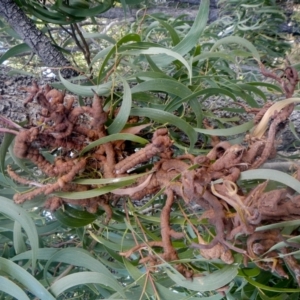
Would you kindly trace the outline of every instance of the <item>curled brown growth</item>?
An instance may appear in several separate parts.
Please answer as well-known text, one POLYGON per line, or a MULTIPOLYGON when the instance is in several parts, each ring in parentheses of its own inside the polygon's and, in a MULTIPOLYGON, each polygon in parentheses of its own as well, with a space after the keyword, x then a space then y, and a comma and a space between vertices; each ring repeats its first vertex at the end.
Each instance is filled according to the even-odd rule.
MULTIPOLYGON (((238 181, 241 171, 258 168, 265 161, 276 154, 275 139, 280 126, 286 122, 293 109, 293 105, 287 106, 270 118, 268 130, 262 138, 248 136, 243 145, 233 145, 225 141, 213 140, 213 147, 206 155, 196 156, 189 154, 173 156, 173 143, 166 128, 156 130, 150 143, 136 152, 123 154, 122 142, 104 144, 94 148, 80 157, 75 153, 81 151, 90 141, 94 141, 107 135, 105 124, 109 116, 103 109, 103 100, 95 94, 92 106, 74 106, 74 98, 49 87, 43 89, 34 84, 25 102, 36 100, 42 109, 42 121, 25 129, 15 128, 16 136, 14 150, 16 156, 23 159, 28 159, 50 178, 46 185, 22 178, 9 167, 8 172, 12 179, 22 184, 34 186, 36 188, 24 194, 16 194, 14 198, 16 203, 21 203, 41 194, 50 195, 44 206, 51 210, 57 209, 64 203, 76 204, 93 213, 100 207, 106 212, 106 224, 112 217, 112 203, 128 194, 133 200, 141 200, 146 196, 152 196, 160 190, 165 196, 165 203, 160 214, 161 226, 161 241, 150 241, 136 245, 131 249, 120 254, 128 258, 135 252, 143 250, 149 254, 141 258, 139 262, 152 267, 158 265, 163 261, 177 261, 179 257, 173 243, 173 239, 186 239, 188 247, 192 247, 207 259, 220 259, 229 264, 233 262, 232 252, 238 252, 245 256, 245 261, 250 258, 261 268, 275 272, 280 276, 288 277, 283 266, 285 262, 295 274, 300 285, 300 267, 291 254, 279 259, 278 253, 289 254, 297 245, 288 242, 279 250, 267 251, 279 242, 285 241, 278 230, 255 232, 257 227, 275 222, 298 219, 300 215, 299 195, 295 195, 285 188, 265 192, 267 182, 260 183, 250 191, 243 190, 239 185, 238 181), (152 172, 138 179, 133 185, 102 196, 77 200, 68 200, 52 194, 57 191, 89 191, 95 187, 91 185, 80 185, 73 181, 77 178, 108 178, 128 176, 128 172, 149 161, 155 157, 152 172), (195 202, 202 210, 202 215, 198 217, 199 225, 193 225, 193 229, 198 237, 197 241, 192 239, 183 232, 174 231, 171 222, 172 208, 175 202, 182 200, 187 210, 195 202), (59 148, 59 155, 52 164, 40 152, 41 148, 49 150, 59 148), (152 247, 158 247, 162 251, 154 255, 152 247), (203 220, 208 220, 208 225, 203 226, 203 220), (206 234, 211 235, 209 239, 204 238, 206 234)), ((289 66, 283 71, 284 77, 268 71, 262 66, 262 73, 280 83, 287 98, 291 96, 298 81, 297 72, 289 66)), ((188 266, 176 263, 176 269, 190 279, 193 272, 188 266)), ((267 106, 255 111, 257 123, 266 110, 267 106)))

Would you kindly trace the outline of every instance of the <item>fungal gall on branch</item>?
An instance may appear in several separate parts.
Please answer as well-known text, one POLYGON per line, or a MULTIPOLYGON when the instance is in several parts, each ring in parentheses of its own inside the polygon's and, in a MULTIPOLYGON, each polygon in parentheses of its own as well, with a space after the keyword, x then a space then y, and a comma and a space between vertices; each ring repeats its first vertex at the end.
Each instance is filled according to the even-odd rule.
MULTIPOLYGON (((49 197, 45 202, 45 207, 51 210, 57 209, 65 203, 78 205, 93 213, 100 207, 106 212, 105 224, 109 222, 113 214, 113 204, 127 196, 136 201, 162 193, 164 204, 160 214, 161 240, 143 242, 128 250, 119 254, 129 259, 135 251, 140 253, 140 263, 150 268, 156 267, 165 261, 174 262, 176 269, 188 278, 192 277, 196 268, 191 264, 181 264, 174 239, 179 239, 189 247, 207 259, 220 259, 228 265, 234 262, 233 253, 242 253, 246 265, 250 259, 261 268, 285 277, 289 276, 285 270, 284 263, 294 273, 300 286, 300 267, 291 253, 298 246, 289 242, 282 236, 279 230, 255 231, 259 226, 300 218, 299 196, 284 188, 266 191, 268 182, 262 182, 249 191, 244 190, 238 181, 241 172, 250 169, 257 169, 267 160, 276 155, 275 142, 276 134, 287 121, 293 109, 293 104, 285 107, 269 116, 265 132, 258 134, 249 134, 243 143, 233 145, 226 141, 213 140, 212 149, 205 155, 195 156, 191 154, 175 155, 173 142, 166 127, 154 131, 151 142, 137 151, 125 151, 120 141, 102 144, 78 155, 89 143, 107 136, 106 125, 109 116, 103 109, 103 99, 95 94, 92 106, 74 106, 75 98, 47 86, 43 88, 34 84, 25 102, 36 101, 40 106, 40 117, 23 128, 3 119, 2 123, 6 126, 1 131, 15 134, 14 154, 21 159, 28 159, 49 178, 43 182, 38 182, 22 177, 9 166, 7 171, 13 180, 32 187, 30 191, 14 195, 14 199, 17 204, 32 199, 37 195, 44 194, 49 197), (90 184, 82 185, 77 183, 76 179, 88 179, 126 177, 143 165, 147 165, 152 174, 147 173, 125 188, 116 189, 101 196, 72 200, 61 197, 57 192, 86 192, 103 186, 90 184), (172 209, 178 202, 184 205, 185 220, 190 223, 198 239, 193 239, 190 234, 172 224, 172 209), (192 222, 190 213, 192 205, 196 205, 202 210, 196 214, 197 224, 192 222), (54 151, 55 158, 52 163, 44 157, 41 150, 54 151), (285 246, 272 251, 268 249, 283 241, 285 246), (203 225, 206 219, 209 224, 203 225), (160 249, 156 252, 152 247, 160 249)), ((291 67, 287 67, 280 76, 261 67, 263 75, 275 80, 281 85, 286 97, 291 97, 298 82, 298 73, 291 67)), ((273 104, 267 103, 264 108, 252 110, 243 105, 246 111, 256 113, 255 122, 258 127, 273 104)), ((127 122, 139 122, 137 117, 127 122)), ((145 128, 141 124, 137 128, 145 128)), ((209 126, 205 120, 205 127, 209 126)))

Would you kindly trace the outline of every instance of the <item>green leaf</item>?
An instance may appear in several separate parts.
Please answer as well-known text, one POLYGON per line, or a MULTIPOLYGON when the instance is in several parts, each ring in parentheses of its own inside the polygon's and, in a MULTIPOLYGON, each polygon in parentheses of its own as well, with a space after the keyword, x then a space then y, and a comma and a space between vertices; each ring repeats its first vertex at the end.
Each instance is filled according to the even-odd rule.
POLYGON ((238 276, 245 277, 254 277, 258 276, 261 272, 261 271, 262 270, 257 267, 253 268, 240 268, 238 272, 238 276))
POLYGON ((36 2, 34 3, 36 4, 32 5, 28 2, 27 1, 26 6, 28 13, 43 21, 43 22, 57 24, 61 25, 65 25, 76 22, 82 21, 85 19, 83 18, 68 18, 63 14, 59 12, 53 10, 53 11, 48 10, 43 7, 36 2))
MULTIPOLYGON (((39 248, 37 254, 37 259, 40 260, 49 260, 50 258, 55 252, 60 251, 59 249, 55 248, 39 248)), ((31 250, 24 252, 17 255, 10 259, 10 260, 15 261, 26 260, 31 259, 32 255, 32 250, 31 250)))
MULTIPOLYGON (((288 295, 284 293, 277 296, 268 297, 263 291, 259 290, 257 290, 261 300, 288 300, 286 299, 292 300, 288 295)), ((299 297, 295 298, 298 299, 298 298, 299 297)), ((297 294, 292 294, 295 295, 297 294)))
POLYGON ((278 288, 270 286, 267 286, 256 281, 249 277, 244 277, 249 283, 259 289, 269 291, 281 293, 295 293, 300 292, 300 288, 294 288, 296 289, 288 288, 278 288))
MULTIPOLYGON (((21 267, 11 261, 4 258, 0 257, 0 271, 5 273, 12 277, 19 282, 24 286, 34 295, 41 299, 46 300, 55 300, 55 298, 43 287, 39 281, 38 281, 26 271, 21 267)), ((24 298, 20 298, 18 299, 22 299, 24 298)))
POLYGON ((149 143, 149 141, 138 136, 132 134, 126 133, 115 133, 117 134, 112 134, 99 139, 91 143, 83 149, 80 153, 80 155, 84 155, 83 154, 100 145, 110 142, 121 140, 131 141, 139 143, 143 145, 149 143))
POLYGON ((27 249, 26 245, 25 244, 22 231, 22 228, 19 222, 15 221, 14 223, 13 236, 13 243, 15 250, 16 254, 18 254, 26 251, 27 249))
POLYGON ((104 34, 97 32, 84 32, 81 34, 85 37, 83 38, 89 39, 93 39, 97 38, 106 40, 107 41, 112 44, 115 44, 116 42, 113 38, 105 34, 104 34))
POLYGON ((125 181, 113 184, 99 188, 93 189, 87 191, 75 192, 57 192, 53 194, 55 194, 59 197, 69 199, 76 200, 87 199, 95 197, 106 194, 112 192, 116 189, 132 184, 136 180, 127 180, 129 181, 125 181))
POLYGON ((149 55, 145 55, 146 58, 152 71, 158 73, 164 74, 158 67, 150 57, 149 55))
POLYGON ((152 80, 138 84, 131 89, 132 94, 140 92, 151 91, 155 91, 164 92, 184 98, 190 96, 192 92, 189 88, 188 88, 183 84, 175 80, 161 78, 161 79, 152 80))
POLYGON ((203 53, 194 57, 193 57, 192 61, 193 63, 196 62, 212 58, 218 59, 223 58, 221 59, 232 61, 230 62, 235 62, 235 56, 232 55, 231 52, 226 53, 222 52, 216 52, 212 53, 210 52, 205 52, 207 53, 203 53))
POLYGON ((124 127, 127 122, 130 112, 132 104, 132 97, 130 88, 126 80, 122 77, 121 78, 121 79, 123 83, 123 99, 120 110, 119 111, 116 117, 110 126, 107 128, 108 134, 112 134, 119 133, 124 127))
POLYGON ((0 147, 0 171, 3 175, 5 172, 5 160, 7 151, 15 136, 15 135, 7 133, 5 133, 1 144, 0 147))
POLYGON ((90 66, 94 65, 96 61, 108 55, 113 48, 114 50, 114 46, 112 45, 110 46, 109 46, 98 52, 93 58, 91 62, 90 66))
POLYGON ((195 131, 206 135, 221 136, 228 136, 244 133, 252 128, 253 128, 254 124, 252 120, 248 122, 241 125, 235 126, 230 128, 222 129, 210 129, 194 128, 195 131))
MULTIPOLYGON (((251 85, 242 83, 237 85, 242 89, 240 90, 247 91, 248 91, 258 95, 259 96, 265 101, 267 100, 266 96, 265 95, 261 90, 257 88, 253 85, 251 85)), ((258 105, 257 107, 259 107, 258 105)))
POLYGON ((87 219, 94 220, 98 217, 96 216, 98 215, 90 213, 84 210, 78 208, 78 209, 71 207, 73 206, 68 205, 64 205, 64 210, 68 215, 78 219, 82 219, 86 220, 87 219))
POLYGON ((99 14, 103 13, 112 7, 112 1, 108 0, 103 1, 102 3, 96 6, 87 8, 86 9, 80 8, 79 10, 77 6, 72 7, 71 5, 67 5, 61 0, 57 0, 54 6, 52 7, 54 8, 58 11, 63 13, 68 16, 74 18, 84 18, 97 16, 99 14))
POLYGON ((262 82, 249 82, 247 83, 248 85, 259 86, 266 87, 267 89, 272 91, 272 90, 276 91, 280 93, 282 93, 282 91, 281 87, 277 86, 278 85, 262 82))
POLYGON ((8 294, 17 299, 21 299, 28 300, 30 299, 22 289, 16 284, 12 281, 6 278, 7 277, 0 276, 0 291, 4 292, 8 294))
POLYGON ((170 102, 165 109, 167 111, 172 111, 176 110, 179 106, 180 105, 184 103, 188 103, 189 101, 198 97, 199 96, 204 95, 207 97, 211 96, 212 95, 218 95, 223 94, 231 98, 235 101, 236 101, 236 99, 235 95, 226 89, 222 88, 214 87, 213 88, 209 88, 198 91, 190 95, 179 100, 173 101, 170 102))
POLYGON ((181 130, 186 133, 189 138, 190 144, 190 148, 193 148, 197 140, 197 134, 193 127, 188 124, 188 123, 176 116, 170 113, 163 111, 155 109, 149 108, 135 108, 131 110, 131 115, 134 116, 140 116, 147 117, 156 121, 162 124, 171 124, 177 127, 181 130))
POLYGON ((70 215, 65 211, 61 209, 58 209, 53 213, 56 219, 62 224, 68 227, 74 228, 78 228, 83 227, 91 223, 96 220, 97 216, 96 216, 93 218, 84 218, 86 219, 74 217, 70 215))
POLYGON ((243 38, 236 36, 229 36, 219 40, 214 44, 210 50, 210 52, 212 52, 221 45, 226 44, 237 44, 246 48, 250 51, 255 59, 259 62, 260 62, 260 56, 257 50, 253 44, 247 40, 243 38))
POLYGON ((291 176, 283 172, 277 170, 265 169, 259 169, 255 170, 250 170, 242 172, 241 173, 239 180, 258 180, 262 179, 267 180, 273 180, 290 187, 294 190, 300 193, 300 183, 298 180, 291 176))
MULTIPOLYGON (((163 79, 163 78, 159 80, 152 80, 145 82, 142 83, 132 88, 132 93, 138 93, 146 91, 157 91, 169 93, 172 95, 180 96, 178 97, 182 98, 186 98, 192 95, 192 92, 184 85, 172 79, 163 79)), ((190 104, 195 115, 196 116, 197 126, 201 126, 200 125, 202 121, 201 116, 202 115, 200 106, 198 102, 198 100, 193 97, 191 97, 190 102, 190 104)), ((175 102, 177 101, 171 101, 171 103, 175 102)))
POLYGON ((147 71, 143 72, 140 72, 133 74, 132 78, 137 78, 144 81, 147 81, 160 78, 165 79, 173 80, 173 78, 167 75, 162 72, 158 71, 147 71))
POLYGON ((117 42, 115 46, 111 47, 103 62, 98 74, 98 82, 100 82, 103 76, 105 68, 108 66, 108 62, 111 57, 117 52, 118 46, 119 48, 122 44, 132 42, 140 42, 141 40, 140 36, 139 35, 134 33, 130 33, 123 37, 117 42))
POLYGON ((111 276, 107 276, 103 274, 96 272, 79 272, 81 273, 77 273, 69 275, 68 275, 54 282, 50 289, 52 292, 56 297, 68 289, 75 286, 79 285, 92 283, 95 284, 103 285, 107 286, 120 294, 123 298, 124 299, 126 299, 123 289, 120 285, 115 282, 111 276))
POLYGON ((165 269, 170 278, 178 285, 182 287, 186 288, 190 290, 201 292, 213 291, 226 285, 234 279, 238 273, 238 264, 234 264, 232 265, 227 265, 216 271, 209 274, 209 275, 198 277, 193 277, 193 281, 189 280, 184 277, 179 273, 176 274, 167 269, 165 269))
MULTIPOLYGON (((179 300, 184 299, 185 295, 182 293, 178 293, 176 290, 176 294, 168 288, 157 282, 153 283, 155 284, 155 289, 154 289, 152 284, 148 281, 146 281, 147 278, 144 273, 141 272, 138 268, 134 266, 127 260, 123 258, 124 265, 125 265, 128 272, 135 281, 135 284, 140 284, 138 285, 143 286, 146 291, 149 295, 153 295, 153 294, 158 292, 158 296, 162 299, 168 299, 179 300)), ((214 300, 218 300, 222 298, 222 295, 220 298, 212 299, 204 297, 204 299, 214 300)), ((195 299, 189 297, 190 300, 195 299)))
POLYGON ((35 224, 33 222, 29 214, 23 209, 19 206, 15 205, 11 200, 4 197, 0 196, 1 205, 0 210, 1 213, 5 214, 12 219, 18 221, 24 229, 29 239, 32 250, 32 271, 34 272, 36 264, 37 250, 38 252, 39 245, 38 236, 35 224))
POLYGON ((78 95, 85 96, 93 96, 94 94, 93 89, 96 93, 96 94, 100 96, 109 94, 112 86, 112 82, 108 82, 103 84, 92 86, 86 86, 74 84, 70 82, 62 77, 60 71, 59 73, 59 77, 64 86, 71 92, 78 95))
POLYGON ((144 284, 145 280, 145 274, 142 273, 139 269, 129 262, 126 258, 122 257, 123 261, 123 263, 131 277, 134 279, 136 283, 139 282, 139 284, 144 284))
POLYGON ((297 220, 287 221, 286 221, 275 223, 274 224, 270 224, 262 226, 256 227, 255 231, 263 231, 278 228, 295 227, 293 226, 297 227, 300 226, 300 219, 297 220))
MULTIPOLYGON (((199 8, 198 13, 190 30, 185 36, 172 50, 176 52, 182 56, 186 55, 189 51, 193 49, 198 42, 198 40, 205 28, 208 20, 209 12, 209 8, 210 0, 202 0, 199 8)), ((157 65, 162 66, 166 66, 170 64, 174 59, 165 55, 159 55, 159 57, 155 57, 153 60, 157 65)))
POLYGON ((156 20, 168 31, 168 35, 171 37, 173 44, 173 46, 177 45, 180 41, 180 39, 176 31, 171 25, 164 21, 152 15, 148 15, 149 18, 152 18, 156 20))
POLYGON ((70 248, 62 249, 53 253, 53 255, 47 259, 47 263, 44 268, 44 276, 47 276, 48 269, 50 265, 54 262, 60 262, 68 265, 72 265, 88 269, 89 270, 100 273, 108 277, 111 277, 112 282, 114 282, 114 285, 119 285, 117 281, 114 278, 112 273, 99 261, 91 256, 89 252, 83 249, 78 248, 70 248))
POLYGON ((149 172, 143 173, 136 175, 131 175, 124 177, 113 178, 95 179, 80 179, 73 181, 78 184, 97 185, 114 183, 121 182, 133 179, 136 179, 151 173, 151 171, 149 172))
MULTIPOLYGON (((170 56, 174 58, 173 60, 177 60, 179 61, 187 68, 189 76, 190 82, 191 85, 192 74, 192 70, 191 67, 187 61, 179 54, 174 51, 165 48, 159 47, 151 47, 145 50, 130 50, 123 53, 121 51, 121 54, 132 55, 141 55, 139 54, 153 55, 162 54, 170 56)), ((154 60, 156 59, 154 58, 153 58, 154 60)))
POLYGON ((31 52, 32 52, 32 50, 26 43, 22 43, 22 44, 17 45, 11 48, 0 57, 0 64, 1 64, 5 61, 11 57, 14 57, 24 53, 31 52))
POLYGON ((122 248, 121 250, 121 244, 119 243, 115 243, 103 238, 104 237, 98 236, 96 236, 93 232, 89 231, 90 236, 96 241, 101 244, 102 244, 107 248, 112 249, 114 251, 128 250, 129 249, 133 247, 122 248))

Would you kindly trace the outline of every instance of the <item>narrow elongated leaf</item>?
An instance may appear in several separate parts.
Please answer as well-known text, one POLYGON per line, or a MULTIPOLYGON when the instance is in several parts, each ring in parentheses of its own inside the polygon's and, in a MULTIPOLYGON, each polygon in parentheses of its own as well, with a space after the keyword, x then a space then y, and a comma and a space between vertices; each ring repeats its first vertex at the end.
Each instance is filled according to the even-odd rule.
POLYGON ((123 263, 131 277, 136 281, 134 282, 144 283, 144 279, 146 279, 142 277, 146 276, 136 267, 130 263, 127 259, 123 257, 123 263))
POLYGON ((63 211, 67 213, 68 215, 74 217, 74 218, 83 219, 87 219, 94 220, 98 217, 96 216, 98 215, 90 213, 84 210, 73 208, 72 206, 66 205, 65 206, 63 211))
POLYGON ((187 103, 193 99, 195 99, 200 96, 204 94, 207 98, 208 97, 212 95, 217 95, 224 94, 224 95, 229 97, 236 101, 236 98, 234 94, 226 89, 222 88, 214 87, 213 88, 209 88, 198 91, 182 99, 170 102, 165 109, 167 111, 173 111, 177 109, 181 104, 186 103, 187 103))
POLYGON ((177 284, 182 287, 192 290, 200 292, 213 291, 226 285, 234 279, 238 273, 238 264, 234 264, 232 265, 224 266, 223 268, 212 273, 208 275, 194 278, 193 281, 188 280, 181 275, 173 273, 170 270, 166 269, 166 271, 170 278, 177 284))
POLYGON ((30 244, 32 248, 32 267, 33 273, 35 268, 36 262, 37 253, 39 245, 38 242, 38 236, 35 224, 33 222, 30 216, 25 210, 18 206, 14 204, 11 200, 4 197, 0 196, 0 200, 1 204, 0 208, 0 212, 6 215, 14 220, 17 220, 21 225, 24 229, 27 235, 30 242, 30 244))
POLYGON ((266 96, 265 95, 261 90, 257 88, 253 85, 245 84, 241 83, 243 84, 238 84, 239 87, 243 90, 245 90, 253 93, 258 95, 259 96, 265 101, 267 100, 266 96))
POLYGON ((6 278, 7 277, 0 276, 0 291, 4 292, 12 296, 17 299, 21 299, 28 300, 30 299, 22 289, 16 284, 12 281, 6 278))
POLYGON ((5 160, 7 151, 15 136, 12 134, 5 133, 4 137, 0 146, 0 171, 3 175, 4 174, 5 164, 5 160))
POLYGON ((22 228, 19 222, 15 221, 14 224, 13 237, 13 241, 16 254, 24 252, 27 250, 26 247, 23 237, 22 230, 21 230, 22 228))
POLYGON ((280 182, 280 183, 290 187, 294 190, 300 193, 300 183, 298 180, 291 176, 283 172, 277 170, 267 169, 258 169, 256 170, 250 170, 242 172, 241 171, 240 180, 260 180, 258 179, 271 180, 275 181, 280 182))
POLYGON ((149 55, 145 55, 146 58, 152 71, 159 73, 164 74, 158 67, 150 57, 149 55))
POLYGON ((143 145, 149 143, 149 141, 138 136, 128 133, 119 133, 117 134, 112 134, 108 136, 101 138, 91 143, 83 149, 80 153, 80 155, 84 155, 83 154, 98 146, 106 143, 120 140, 124 140, 131 141, 139 143, 143 145))
POLYGON ((282 93, 282 91, 281 87, 277 86, 278 85, 262 82, 250 82, 246 83, 249 85, 258 86, 266 87, 268 90, 272 90, 276 91, 280 93, 282 93))
POLYGON ((243 38, 236 36, 228 36, 217 41, 210 50, 210 52, 212 52, 221 45, 226 44, 237 44, 246 48, 250 51, 255 59, 259 62, 260 62, 260 56, 257 50, 253 44, 247 40, 243 38))
POLYGON ((53 294, 57 297, 58 296, 65 291, 70 288, 79 285, 92 283, 94 284, 98 284, 107 286, 117 292, 121 295, 122 299, 126 299, 126 297, 122 287, 118 284, 116 284, 114 280, 112 280, 111 276, 106 276, 106 275, 95 272, 79 272, 81 273, 77 273, 66 276, 58 280, 51 286, 51 290, 53 294))
MULTIPOLYGON (((198 40, 206 26, 208 20, 209 12, 209 8, 210 0, 202 0, 199 8, 198 13, 191 28, 184 38, 175 46, 172 50, 183 56, 187 54, 190 50, 194 48, 198 41, 198 40)), ((175 59, 166 55, 160 55, 152 60, 159 66, 166 66, 170 64, 175 59)))
MULTIPOLYGON (((174 80, 164 79, 163 78, 159 80, 152 80, 145 82, 142 83, 132 88, 132 93, 139 93, 145 91, 161 91, 172 94, 173 95, 179 96, 181 98, 186 98, 193 94, 192 93, 186 86, 174 80)), ((201 122, 202 122, 201 118, 202 112, 201 114, 201 109, 199 105, 197 100, 193 97, 191 97, 190 102, 190 104, 196 117, 197 122, 197 126, 200 126, 201 122)))
POLYGON ((167 112, 155 109, 149 108, 135 108, 131 110, 131 115, 134 116, 139 116, 148 117, 162 124, 168 123, 173 125, 177 127, 187 134, 189 138, 190 144, 190 148, 194 147, 195 144, 197 140, 197 134, 193 127, 188 124, 188 123, 174 115, 167 112))
POLYGON ((252 121, 250 121, 241 125, 235 126, 230 128, 222 129, 210 129, 194 128, 195 131, 201 133, 208 135, 219 136, 229 136, 238 134, 243 133, 249 130, 254 127, 254 122, 252 121))
POLYGON ((114 251, 128 250, 132 247, 123 247, 123 249, 121 249, 121 244, 119 243, 114 243, 100 236, 96 236, 93 232, 89 232, 90 236, 96 241, 101 244, 102 244, 107 248, 112 249, 114 251))
POLYGON ((81 219, 83 218, 78 218, 71 216, 65 211, 61 210, 63 209, 58 209, 53 213, 57 220, 62 224, 68 227, 75 228, 80 228, 85 226, 91 223, 96 220, 97 217, 96 216, 93 218, 89 218, 81 219))
POLYGON ((37 3, 35 2, 34 6, 29 3, 31 2, 26 2, 26 7, 29 13, 36 17, 44 22, 62 25, 66 25, 75 22, 79 22, 84 20, 84 18, 66 18, 65 15, 57 11, 51 11, 47 10, 43 7, 37 3))
POLYGON ((189 76, 190 82, 191 83, 192 74, 192 70, 191 67, 187 61, 179 54, 174 51, 165 48, 159 47, 151 47, 151 48, 144 50, 135 50, 127 51, 123 54, 136 55, 144 54, 151 55, 155 55, 164 53, 166 55, 170 56, 174 58, 173 60, 177 60, 179 61, 187 68, 189 76))
POLYGON ((263 231, 278 228, 294 227, 295 225, 296 227, 300 226, 300 219, 296 220, 288 221, 279 222, 274 224, 270 224, 262 226, 257 227, 255 230, 256 231, 263 231))
POLYGON ((140 72, 136 73, 131 77, 137 78, 144 81, 147 81, 160 78, 166 79, 173 80, 173 78, 161 72, 157 71, 146 71, 144 72, 140 72))
POLYGON ((115 278, 114 280, 113 275, 102 263, 91 256, 89 252, 83 249, 77 248, 69 248, 63 249, 55 252, 51 257, 49 257, 44 269, 44 275, 45 277, 49 266, 54 262, 60 262, 65 264, 72 265, 80 267, 85 268, 92 271, 97 272, 111 278, 111 280, 115 285, 119 285, 115 278))
POLYGON ((67 5, 61 0, 57 0, 54 6, 52 7, 54 8, 58 11, 73 18, 83 18, 96 16, 99 14, 103 13, 112 7, 112 1, 108 0, 103 1, 102 3, 98 5, 93 7, 89 7, 85 9, 82 8, 82 6, 79 10, 78 7, 72 7, 71 5, 67 5))
POLYGON ((230 61, 235 62, 235 57, 237 57, 230 52, 226 53, 222 52, 216 52, 210 53, 212 52, 205 52, 207 53, 202 53, 194 57, 193 57, 192 61, 193 63, 196 62, 212 58, 217 59, 224 58, 222 59, 230 61))
POLYGON ((295 293, 300 292, 300 288, 294 288, 296 289, 288 288, 279 288, 271 286, 267 286, 256 281, 249 277, 244 277, 249 283, 259 289, 269 291, 283 293, 295 293))
POLYGON ((26 43, 22 43, 22 44, 17 45, 11 48, 0 57, 0 64, 1 64, 5 61, 11 57, 14 57, 27 52, 31 52, 32 50, 26 43))
POLYGON ((80 179, 74 181, 78 184, 84 184, 91 185, 115 183, 129 180, 134 179, 136 179, 151 173, 152 172, 147 172, 145 173, 144 173, 136 175, 131 175, 124 177, 113 178, 95 179, 80 179))
POLYGON ((144 287, 146 291, 149 295, 153 295, 154 293, 158 292, 160 299, 170 299, 179 300, 184 299, 185 294, 181 294, 177 292, 175 293, 173 292, 168 288, 157 282, 155 282, 155 289, 153 289, 153 285, 148 281, 146 281, 147 277, 136 267, 131 264, 128 260, 124 259, 123 261, 126 268, 133 279, 135 280, 136 284, 138 284, 144 287))
MULTIPOLYGON (((37 259, 40 260, 49 260, 52 255, 56 252, 60 250, 56 248, 39 248, 37 254, 37 259)), ((17 255, 10 259, 12 261, 26 260, 31 259, 32 255, 32 250, 30 250, 25 252, 24 252, 17 255)))
POLYGON ((132 184, 136 180, 130 180, 121 182, 113 184, 99 188, 93 189, 87 191, 77 192, 60 192, 54 193, 59 197, 75 200, 87 199, 95 197, 106 194, 113 191, 113 190, 132 184))
POLYGON ((136 86, 131 89, 132 94, 139 92, 150 91, 154 91, 165 92, 169 94, 178 96, 182 98, 188 97, 192 94, 191 90, 187 88, 184 84, 182 84, 175 80, 165 79, 161 78, 161 79, 147 81, 140 84, 136 86))
POLYGON ((112 86, 112 82, 108 82, 103 84, 92 86, 86 86, 74 84, 70 82, 62 77, 60 71, 59 73, 59 77, 64 86, 71 92, 78 95, 85 96, 93 96, 94 94, 93 90, 95 91, 97 95, 105 95, 109 94, 112 86))
POLYGON ((39 281, 38 281, 26 271, 24 269, 13 262, 4 258, 0 257, 0 271, 6 273, 22 284, 24 286, 34 295, 41 299, 46 300, 55 300, 55 298, 43 287, 39 281))
POLYGON ((119 47, 123 44, 125 44, 131 42, 140 42, 141 40, 140 36, 139 35, 134 33, 130 33, 120 39, 116 44, 116 45, 111 48, 105 58, 99 71, 98 77, 98 81, 99 83, 104 73, 105 68, 108 66, 108 62, 110 58, 114 55, 119 47))
POLYGON ((164 21, 152 15, 148 15, 149 18, 152 18, 158 21, 161 25, 163 27, 168 31, 168 33, 172 40, 173 44, 173 46, 177 45, 180 41, 180 38, 176 31, 171 25, 164 21))
POLYGON ((130 88, 126 80, 122 77, 121 78, 123 85, 123 99, 120 110, 119 111, 116 117, 112 123, 107 129, 108 133, 111 134, 119 133, 124 127, 128 119, 130 112, 132 104, 132 97, 130 88))
POLYGON ((91 66, 92 65, 98 60, 104 57, 110 53, 110 52, 114 47, 115 46, 111 45, 100 51, 94 56, 91 62, 91 66))
POLYGON ((92 39, 96 38, 103 39, 107 41, 112 44, 115 44, 116 42, 113 38, 105 34, 97 32, 83 32, 82 35, 87 39, 92 39))
POLYGON ((164 46, 161 45, 156 43, 140 41, 136 41, 135 43, 131 43, 125 44, 119 47, 119 53, 125 53, 125 51, 138 50, 146 50, 152 47, 156 48, 160 48, 164 46))

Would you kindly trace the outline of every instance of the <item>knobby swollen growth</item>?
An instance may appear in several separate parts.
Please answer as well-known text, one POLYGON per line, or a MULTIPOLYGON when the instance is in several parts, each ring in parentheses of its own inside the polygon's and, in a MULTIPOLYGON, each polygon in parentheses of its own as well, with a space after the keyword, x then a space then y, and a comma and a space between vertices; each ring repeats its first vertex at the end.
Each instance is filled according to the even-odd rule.
MULTIPOLYGON (((207 259, 219 259, 228 264, 234 263, 233 253, 237 252, 243 254, 245 266, 251 260, 260 268, 274 272, 283 277, 288 277, 287 266, 293 273, 300 286, 300 266, 291 253, 300 244, 288 242, 278 229, 256 231, 256 227, 277 222, 298 219, 300 215, 300 196, 288 187, 266 191, 267 181, 261 183, 249 191, 245 191, 237 182, 242 171, 259 168, 264 162, 276 156, 275 137, 278 132, 287 121, 294 108, 294 104, 290 104, 272 114, 267 121, 268 125, 264 131, 255 130, 245 138, 244 143, 233 145, 226 141, 218 141, 214 136, 212 149, 205 155, 197 156, 190 154, 175 156, 173 144, 166 128, 157 129, 153 134, 151 142, 139 151, 125 154, 124 142, 120 141, 106 143, 78 155, 88 144, 106 136, 106 123, 108 119, 108 113, 102 109, 104 100, 95 93, 92 106, 74 106, 74 98, 48 86, 40 87, 35 83, 28 90, 29 94, 24 104, 36 101, 40 107, 40 117, 22 128, 1 116, 2 123, 7 126, 0 131, 15 134, 14 153, 18 158, 29 160, 49 178, 42 182, 20 177, 17 171, 8 166, 7 174, 18 183, 32 187, 28 192, 15 194, 14 201, 18 204, 28 201, 41 194, 48 195, 44 205, 46 209, 57 210, 63 204, 79 205, 94 214, 100 206, 106 213, 106 224, 111 220, 113 203, 127 196, 138 201, 162 191, 165 196, 165 203, 161 212, 161 240, 138 244, 133 248, 120 254, 128 258, 135 252, 148 252, 147 256, 141 257, 140 263, 152 268, 166 261, 170 262, 180 260, 172 240, 181 239, 207 259), (61 197, 56 192, 90 191, 95 185, 79 185, 74 179, 95 178, 109 178, 126 177, 129 172, 155 158, 150 174, 141 177, 132 185, 101 196, 77 200, 72 200, 61 197), (199 226, 189 223, 189 217, 185 215, 187 224, 190 224, 198 237, 198 241, 193 240, 184 232, 174 231, 170 217, 174 202, 181 202, 187 209, 196 202, 201 209, 198 216, 199 226), (56 153, 54 162, 50 162, 43 155, 42 150, 56 153), (204 238, 207 228, 212 228, 210 241, 204 238), (268 250, 279 242, 284 242, 284 246, 271 251, 268 250), (202 226, 204 220, 208 220, 209 226, 202 226), (156 254, 152 247, 161 249, 156 254)), ((261 65, 262 74, 277 81, 281 86, 287 99, 293 95, 298 79, 298 73, 291 67, 287 67, 281 76, 267 70, 261 65)), ((256 113, 255 122, 258 129, 264 116, 273 105, 268 102, 263 108, 254 110, 244 106, 249 113, 256 113)), ((189 278, 195 275, 192 266, 175 263, 177 270, 189 278)), ((297 167, 295 177, 300 181, 300 172, 297 167)))

